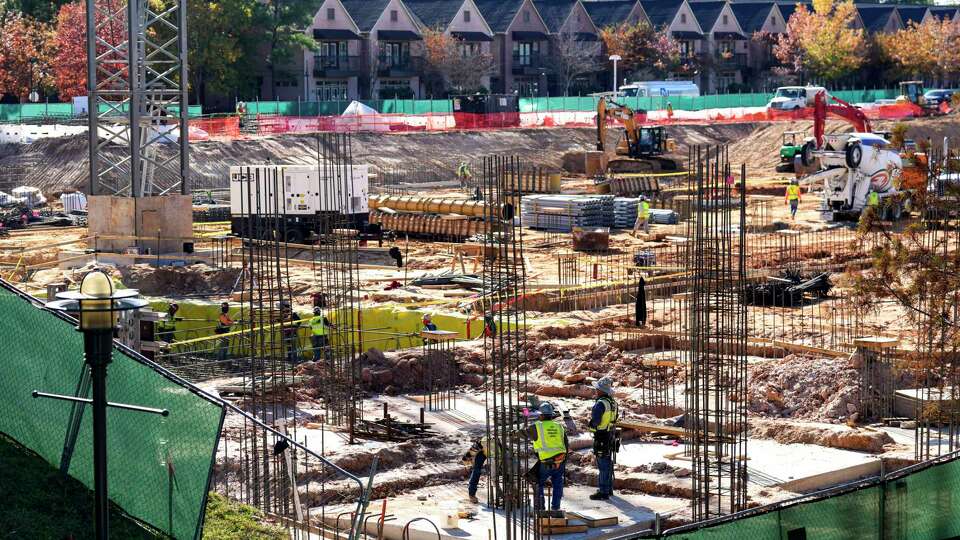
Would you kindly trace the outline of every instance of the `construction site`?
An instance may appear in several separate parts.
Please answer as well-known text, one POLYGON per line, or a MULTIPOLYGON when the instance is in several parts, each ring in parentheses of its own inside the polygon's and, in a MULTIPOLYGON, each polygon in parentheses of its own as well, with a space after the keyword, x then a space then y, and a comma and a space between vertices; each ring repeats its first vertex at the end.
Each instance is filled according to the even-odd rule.
MULTIPOLYGON (((289 538, 346 540, 600 538, 948 538, 960 536, 960 408, 954 395, 960 309, 959 121, 954 113, 931 115, 909 108, 902 117, 853 106, 823 90, 791 114, 677 120, 600 97, 587 122, 398 132, 327 129, 190 141, 185 88, 150 67, 142 79, 109 76, 135 61, 100 57, 85 130, 0 147, 0 298, 9 316, 0 321, 0 414, 3 438, 100 494, 109 454, 109 503, 148 538, 201 538, 212 494, 255 508, 260 520, 289 538), (106 407, 110 449, 98 447, 97 379, 84 322, 91 314, 53 300, 104 301, 80 285, 102 271, 113 294, 124 291, 143 302, 114 315, 106 407)), ((140 50, 148 67, 158 56, 140 50)), ((270 118, 243 118, 247 126, 270 118)))

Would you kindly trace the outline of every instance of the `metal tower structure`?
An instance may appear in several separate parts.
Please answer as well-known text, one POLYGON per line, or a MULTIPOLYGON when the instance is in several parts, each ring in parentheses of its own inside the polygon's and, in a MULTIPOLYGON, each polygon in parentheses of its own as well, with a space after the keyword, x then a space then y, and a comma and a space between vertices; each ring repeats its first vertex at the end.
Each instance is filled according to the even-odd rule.
POLYGON ((188 110, 186 0, 86 0, 87 31, 90 186, 90 194, 142 197, 177 192, 187 194, 188 160, 188 110))

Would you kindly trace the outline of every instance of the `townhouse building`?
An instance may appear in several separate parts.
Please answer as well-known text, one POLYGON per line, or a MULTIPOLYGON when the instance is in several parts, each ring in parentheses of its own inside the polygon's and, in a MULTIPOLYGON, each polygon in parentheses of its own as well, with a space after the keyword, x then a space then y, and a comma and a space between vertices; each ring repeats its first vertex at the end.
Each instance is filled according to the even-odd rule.
MULTIPOLYGON (((679 46, 682 61, 669 77, 695 80, 703 93, 769 88, 774 82, 770 74, 777 63, 772 51, 776 36, 787 31, 787 23, 799 3, 788 0, 323 0, 306 31, 317 43, 317 50, 306 50, 278 72, 276 82, 264 77, 264 93, 283 100, 336 100, 438 97, 436 85, 429 86, 424 33, 432 30, 457 38, 459 55, 491 55, 495 68, 481 77, 481 85, 491 92, 535 96, 590 93, 610 89, 611 67, 600 36, 603 29, 621 24, 643 22, 667 30, 679 46), (558 57, 575 46, 595 56, 594 67, 578 76, 566 89, 557 75, 558 57)), ((884 4, 858 4, 855 25, 869 33, 890 32, 937 17, 953 19, 960 15, 957 7, 884 4)))

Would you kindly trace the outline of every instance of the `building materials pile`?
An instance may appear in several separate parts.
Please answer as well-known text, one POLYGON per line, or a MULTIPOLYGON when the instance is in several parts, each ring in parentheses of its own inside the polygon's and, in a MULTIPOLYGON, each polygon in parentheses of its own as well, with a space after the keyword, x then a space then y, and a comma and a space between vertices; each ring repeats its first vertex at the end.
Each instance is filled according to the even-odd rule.
POLYGON ((613 226, 620 229, 632 228, 636 220, 638 213, 638 207, 640 202, 640 198, 619 197, 614 197, 614 213, 613 226))
POLYGON ((577 195, 531 195, 523 198, 521 206, 521 218, 523 223, 530 228, 564 232, 571 232, 574 227, 592 228, 607 226, 607 222, 612 222, 613 198, 609 196, 577 195))
POLYGON ((744 292, 744 302, 751 305, 789 307, 803 305, 808 299, 821 298, 827 295, 832 287, 828 273, 823 273, 810 277, 806 277, 796 272, 787 271, 778 276, 769 276, 766 282, 748 285, 744 292))

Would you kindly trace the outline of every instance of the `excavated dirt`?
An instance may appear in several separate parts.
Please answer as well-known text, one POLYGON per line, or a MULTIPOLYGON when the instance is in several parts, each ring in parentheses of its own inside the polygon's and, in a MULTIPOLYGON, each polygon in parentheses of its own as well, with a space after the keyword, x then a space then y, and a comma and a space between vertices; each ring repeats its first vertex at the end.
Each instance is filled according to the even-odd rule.
POLYGON ((791 355, 784 358, 754 364, 749 367, 748 392, 750 411, 762 416, 840 422, 857 412, 859 397, 857 386, 857 372, 847 359, 815 358, 802 355, 791 355))
POLYGON ((751 437, 772 439, 782 444, 792 444, 796 443, 811 444, 841 449, 875 453, 880 453, 890 449, 896 443, 887 433, 869 428, 849 428, 845 426, 820 426, 807 424, 767 420, 755 418, 749 422, 750 426, 749 433, 751 437))
POLYGON ((155 267, 147 264, 140 264, 117 267, 120 277, 125 285, 139 290, 144 295, 212 294, 226 294, 230 293, 240 273, 240 268, 218 269, 201 263, 182 267, 174 266, 155 267))

